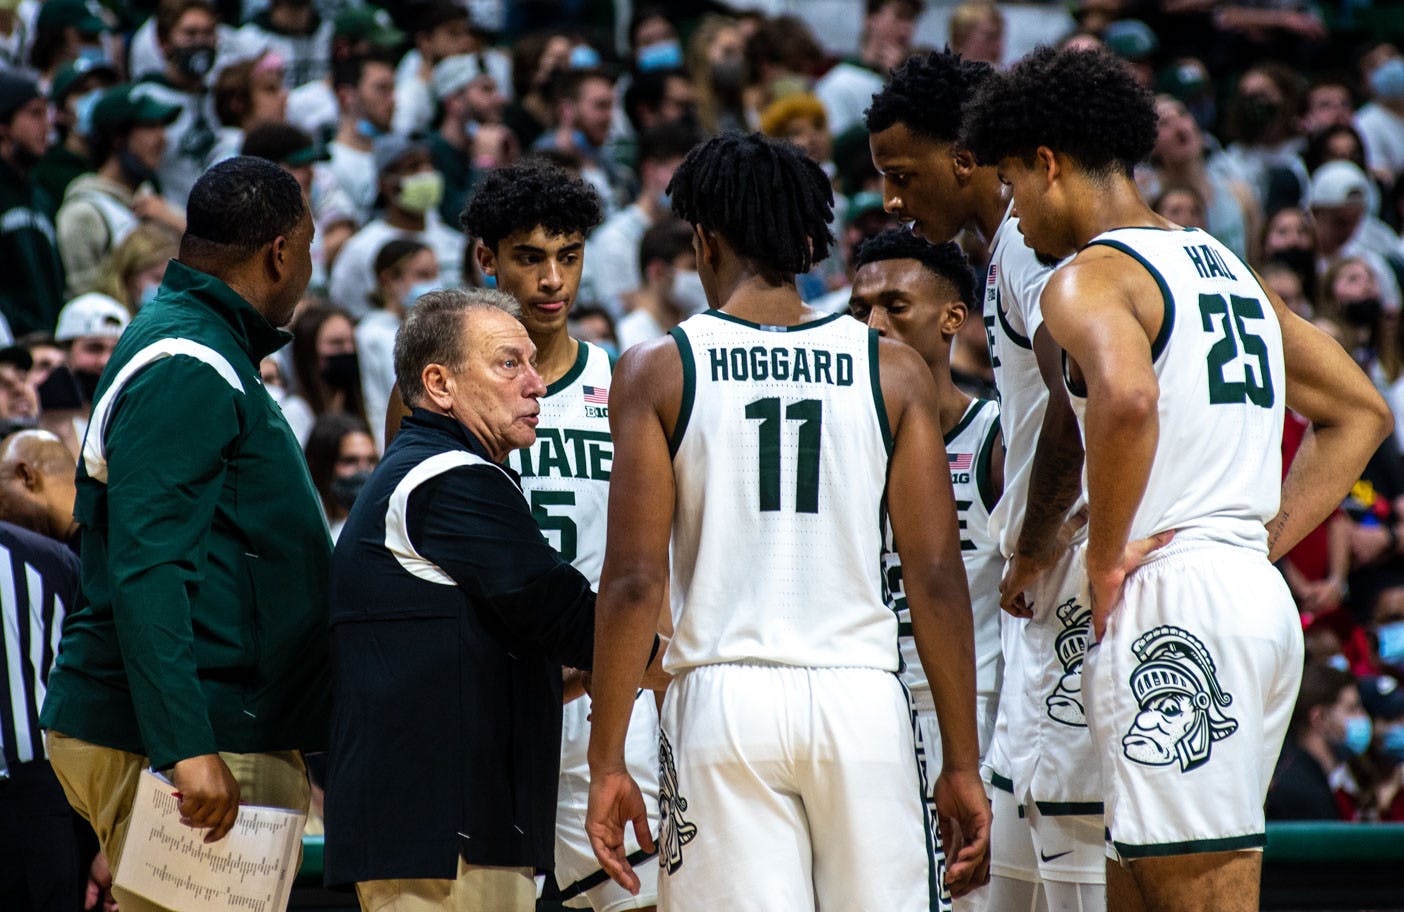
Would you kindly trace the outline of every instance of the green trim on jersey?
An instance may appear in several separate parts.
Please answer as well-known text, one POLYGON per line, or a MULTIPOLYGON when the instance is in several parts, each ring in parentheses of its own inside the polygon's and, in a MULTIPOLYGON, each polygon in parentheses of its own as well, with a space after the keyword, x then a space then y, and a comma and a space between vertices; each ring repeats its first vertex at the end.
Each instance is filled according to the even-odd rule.
POLYGON ((620 354, 609 349, 601 347, 606 355, 608 361, 611 374, 615 368, 620 358, 620 354))
POLYGON ((991 425, 981 446, 976 461, 976 485, 983 504, 988 513, 994 509, 997 499, 994 495, 990 473, 990 467, 994 442, 1000 430, 1000 423, 996 420, 991 425))
POLYGON ((1113 845, 1122 857, 1131 859, 1200 853, 1232 851, 1265 847, 1267 841, 1265 831, 1248 835, 1167 843, 1159 843, 1139 845, 1130 845, 1113 841, 1113 845))
POLYGON ((847 315, 843 312, 826 316, 816 320, 803 323, 785 326, 760 324, 714 309, 703 312, 704 314, 754 329, 770 332, 799 332, 825 325, 847 315))
POLYGON ((682 327, 678 326, 669 331, 678 347, 683 369, 683 388, 676 423, 669 441, 670 456, 675 457, 682 442, 694 405, 696 386, 696 374, 695 361, 690 341, 682 327))
POLYGON ((549 397, 566 389, 584 372, 589 359, 588 343, 576 339, 578 350, 576 360, 567 372, 547 387, 545 396, 549 397))
POLYGON ((972 402, 958 423, 948 432, 943 437, 944 444, 948 446, 978 415, 990 400, 972 397, 972 402))
POLYGON ((1103 802, 1046 802, 1034 801, 1035 806, 1043 816, 1069 816, 1104 815, 1104 809, 1103 802))
POLYGON ((1009 794, 1013 794, 1014 790, 1014 783, 1010 778, 992 770, 990 776, 990 785, 1009 794))
POLYGON ((1106 246, 1119 251, 1137 260, 1155 280, 1162 294, 1164 305, 1164 311, 1162 325, 1151 346, 1152 361, 1157 361, 1168 343, 1174 320, 1175 310, 1173 296, 1162 274, 1141 254, 1129 246, 1119 241, 1110 239, 1103 239, 1090 242, 1087 246, 1106 246))
POLYGON ((869 344, 868 349, 870 378, 876 413, 887 455, 891 458, 894 448, 894 441, 887 412, 881 383, 879 357, 879 343, 880 335, 876 329, 869 329, 869 344))
POLYGON ((995 310, 1000 324, 1004 331, 1015 344, 1022 348, 1029 350, 1033 349, 1032 341, 1027 337, 1019 333, 1010 326, 1005 315, 1003 308, 996 303, 995 310))

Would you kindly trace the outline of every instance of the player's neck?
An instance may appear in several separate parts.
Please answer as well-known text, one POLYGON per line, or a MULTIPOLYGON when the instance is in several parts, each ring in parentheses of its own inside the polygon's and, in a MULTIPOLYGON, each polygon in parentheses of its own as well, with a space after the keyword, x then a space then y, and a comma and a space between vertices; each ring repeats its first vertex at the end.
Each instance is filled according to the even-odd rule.
POLYGON ((1009 201, 996 180, 994 184, 978 196, 975 203, 972 223, 987 245, 992 245, 995 235, 1009 208, 1009 201))
POLYGON ((959 423, 969 408, 972 398, 957 387, 951 377, 949 359, 937 358, 935 363, 928 361, 936 388, 939 419, 943 436, 949 434, 959 423))
POLYGON ((1126 227, 1168 227, 1170 223, 1155 213, 1145 202, 1136 184, 1129 177, 1110 177, 1103 183, 1096 183, 1083 179, 1079 187, 1076 182, 1067 190, 1078 203, 1069 214, 1075 242, 1079 249, 1103 232, 1126 227))
POLYGON ((739 318, 766 325, 787 326, 807 322, 813 319, 813 313, 804 303, 792 281, 777 285, 771 283, 759 275, 747 273, 738 275, 730 282, 720 281, 719 296, 722 302, 718 309, 739 318))
POLYGON ((537 349, 537 370, 545 384, 550 385, 556 382, 571 369, 579 355, 579 342, 568 335, 567 329, 563 325, 560 330, 546 335, 531 337, 537 349))

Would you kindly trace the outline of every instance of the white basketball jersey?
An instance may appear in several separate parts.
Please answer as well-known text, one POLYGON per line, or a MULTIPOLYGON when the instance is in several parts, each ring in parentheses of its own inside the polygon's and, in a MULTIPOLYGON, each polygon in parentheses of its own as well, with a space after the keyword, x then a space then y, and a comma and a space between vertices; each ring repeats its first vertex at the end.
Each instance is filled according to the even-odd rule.
MULTIPOLYGON (((1005 557, 1012 557, 1022 526, 1034 456, 1048 401, 1048 392, 1037 363, 1032 341, 1043 320, 1039 300, 1052 268, 1041 264, 1018 231, 1018 220, 1007 213, 992 241, 983 312, 1000 403, 1000 416, 1006 452, 1004 493, 991 516, 991 531, 1005 557)), ((1074 511, 1084 502, 1080 497, 1074 511)))
MULTIPOLYGON (((1159 386, 1159 438, 1145 493, 1131 525, 1132 540, 1173 528, 1178 541, 1205 539, 1266 551, 1266 522, 1278 512, 1281 486, 1281 446, 1285 401, 1285 374, 1280 326, 1269 299, 1248 267, 1208 233, 1195 229, 1124 228, 1102 233, 1088 244, 1116 248, 1148 270, 1159 286, 1164 300, 1164 322, 1150 349, 1159 386)), ((1074 408, 1084 429, 1086 401, 1079 384, 1068 382, 1074 408)))
POLYGON ((840 314, 792 327, 761 326, 714 310, 692 317, 673 330, 684 369, 684 393, 672 441, 676 496, 672 543, 672 609, 675 632, 665 664, 673 672, 704 664, 751 661, 813 667, 858 666, 897 671, 897 623, 881 592, 883 502, 891 440, 879 381, 877 333, 840 314))
POLYGON ((608 420, 608 399, 612 368, 606 351, 582 340, 576 362, 566 374, 550 385, 541 400, 536 442, 531 447, 510 453, 510 466, 521 475, 522 487, 536 520, 550 544, 589 579, 597 590, 604 558, 608 492, 613 453, 608 420))
MULTIPOLYGON (((974 399, 959 423, 944 438, 957 512, 961 551, 973 609, 977 692, 998 694, 1001 650, 998 586, 1005 562, 989 529, 989 515, 995 501, 989 474, 990 457, 999 431, 999 407, 992 400, 974 399)), ((901 563, 888 521, 883 559, 884 581, 899 623, 899 645, 902 662, 902 677, 918 709, 934 709, 928 678, 917 652, 903 585, 901 563)))

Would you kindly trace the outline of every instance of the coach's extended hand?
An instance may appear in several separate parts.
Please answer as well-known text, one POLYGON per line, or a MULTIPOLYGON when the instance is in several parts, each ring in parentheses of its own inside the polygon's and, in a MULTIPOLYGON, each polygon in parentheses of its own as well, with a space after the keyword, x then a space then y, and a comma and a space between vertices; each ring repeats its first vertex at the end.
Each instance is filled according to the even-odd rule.
POLYGON ((991 819, 990 804, 979 776, 969 772, 943 771, 936 781, 935 793, 942 844, 946 857, 946 883, 953 897, 961 896, 989 882, 989 842, 991 819))
POLYGON ((614 770, 592 770, 585 827, 592 848, 604 871, 616 882, 637 896, 640 889, 640 882, 628 860, 625 842, 625 826, 632 822, 636 839, 642 849, 650 853, 656 851, 641 790, 624 767, 614 770))

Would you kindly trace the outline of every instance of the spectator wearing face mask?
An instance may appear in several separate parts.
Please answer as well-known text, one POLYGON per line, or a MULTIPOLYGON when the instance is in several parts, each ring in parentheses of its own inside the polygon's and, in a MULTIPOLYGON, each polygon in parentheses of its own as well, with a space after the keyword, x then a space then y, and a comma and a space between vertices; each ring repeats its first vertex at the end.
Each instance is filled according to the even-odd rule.
POLYGON ((1386 822, 1404 821, 1404 689, 1397 678, 1386 675, 1363 678, 1360 683, 1362 703, 1373 719, 1375 736, 1374 758, 1377 762, 1377 776, 1370 791, 1368 809, 1373 819, 1386 822))
POLYGON ((365 413, 353 322, 345 312, 336 308, 314 306, 303 309, 292 323, 292 358, 299 393, 306 401, 315 416, 339 413, 364 421, 365 413))
POLYGON ((1225 115, 1226 138, 1231 141, 1223 154, 1226 164, 1236 169, 1239 176, 1248 182, 1265 211, 1300 204, 1307 188, 1308 175, 1298 153, 1300 138, 1296 133, 1305 87, 1301 78, 1291 70, 1278 64, 1267 63, 1255 66, 1242 75, 1225 115))
POLYGON ((117 300, 133 315, 142 307, 153 301, 164 277, 167 265, 178 254, 179 234, 164 224, 149 222, 137 227, 110 254, 96 290, 117 300))
POLYGON ((617 324, 618 343, 622 352, 639 343, 664 335, 686 318, 707 309, 707 299, 698 274, 691 226, 679 219, 671 218, 650 228, 645 232, 640 245, 639 258, 642 265, 643 285, 629 297, 630 311, 617 324))
POLYGON ((465 244, 464 235, 442 223, 437 210, 443 194, 443 178, 434 170, 427 147, 422 143, 391 135, 376 142, 374 155, 378 174, 379 198, 385 203, 381 215, 368 223, 344 244, 332 268, 329 287, 331 304, 344 309, 357 320, 368 311, 370 293, 376 289, 375 259, 386 241, 399 237, 420 241, 435 251, 446 288, 460 283, 465 244))
MULTIPOLYGON (((542 135, 534 145, 535 149, 573 153, 582 159, 581 176, 598 192, 610 213, 618 210, 627 198, 632 182, 631 175, 613 159, 607 146, 614 118, 615 78, 592 63, 582 66, 573 66, 557 76, 552 85, 552 93, 555 104, 556 127, 542 135)), ((598 60, 598 53, 587 45, 579 45, 573 52, 575 61, 598 60)))
POLYGON ((355 332, 367 419, 376 439, 376 448, 384 450, 384 418, 395 381, 394 362, 394 347, 396 336, 405 316, 420 296, 441 287, 438 261, 433 250, 419 240, 396 238, 385 243, 377 254, 374 264, 377 285, 370 297, 371 309, 358 324, 355 332))
POLYGON ((80 58, 59 69, 50 90, 58 141, 44 155, 34 169, 34 179, 57 205, 62 199, 69 184, 81 175, 92 170, 97 164, 93 159, 90 140, 92 110, 105 89, 118 83, 119 75, 111 61, 80 58))
POLYGON ((332 22, 322 18, 312 0, 272 0, 264 10, 258 13, 231 37, 231 43, 237 48, 248 48, 255 55, 262 52, 275 54, 286 63, 285 71, 279 73, 288 89, 323 78, 328 74, 334 26, 332 22))
POLYGON ((120 303, 104 294, 93 292, 76 297, 66 305, 59 315, 55 332, 55 340, 67 349, 67 365, 78 384, 84 403, 91 404, 100 378, 119 340, 130 320, 130 315, 120 303))
POLYGON ((451 57, 482 51, 472 29, 468 10, 453 0, 412 0, 404 9, 404 22, 413 42, 413 50, 402 58, 395 74, 395 110, 393 122, 393 131, 405 135, 429 131, 435 108, 433 85, 433 71, 439 63, 451 57))
POLYGON ((1309 200, 1316 230, 1318 265, 1322 270, 1342 258, 1359 258, 1365 261, 1375 275, 1385 309, 1393 311, 1400 307, 1400 292, 1395 270, 1390 259, 1399 245, 1399 237, 1369 211, 1371 188, 1369 178, 1355 164, 1345 161, 1330 161, 1318 168, 1311 178, 1309 200))
POLYGON ((112 29, 111 15, 95 4, 91 5, 84 0, 44 0, 34 21, 34 38, 29 55, 29 63, 45 85, 52 85, 57 73, 64 64, 81 59, 109 59, 105 42, 112 29))
POLYGON ((1404 170, 1404 59, 1396 55, 1387 58, 1368 75, 1368 82, 1372 97, 1355 115, 1354 124, 1364 142, 1367 165, 1371 171, 1391 180, 1404 170))
POLYGON ((1352 819, 1354 802, 1337 793, 1350 790, 1354 783, 1345 760, 1362 755, 1369 748, 1373 734, 1370 717, 1365 713, 1355 678, 1347 672, 1321 665, 1306 666, 1289 728, 1268 792, 1265 814, 1269 820, 1329 820, 1352 819))
POLYGON ((332 70, 339 111, 339 125, 329 146, 331 172, 357 208, 357 221, 362 224, 370 218, 376 201, 378 168, 374 151, 376 139, 389 135, 395 105, 394 86, 394 70, 388 58, 377 55, 351 58, 337 63, 332 70))
POLYGON ((0 344, 10 342, 15 334, 51 330, 63 301, 64 271, 54 241, 54 227, 48 213, 53 211, 53 203, 34 181, 31 172, 48 147, 48 104, 33 81, 13 74, 0 73, 0 313, 7 324, 0 327, 0 344))
POLYGON ((184 230, 184 215, 160 197, 154 184, 168 145, 168 129, 182 110, 126 84, 107 89, 93 106, 91 144, 97 169, 75 180, 68 188, 56 219, 58 247, 65 266, 68 295, 75 296, 96 289, 110 253, 143 221, 159 222, 178 233, 184 230))
POLYGON ((288 101, 288 120, 311 135, 322 137, 336 132, 340 118, 340 106, 334 73, 354 60, 390 53, 403 43, 405 36, 394 24, 388 12, 373 6, 357 5, 345 8, 334 18, 328 72, 325 77, 291 86, 288 101))
POLYGON ((208 88, 208 79, 214 68, 217 46, 218 13, 211 0, 161 0, 154 15, 159 45, 165 60, 164 70, 139 76, 136 91, 179 109, 179 114, 167 129, 167 143, 158 172, 163 194, 178 208, 183 209, 194 183, 210 164, 216 141, 217 118, 208 88))
POLYGON ((643 133, 639 140, 639 171, 641 190, 633 203, 610 216, 589 238, 589 254, 585 260, 581 278, 582 298, 596 302, 610 311, 617 322, 624 315, 627 297, 640 288, 644 278, 640 254, 640 243, 649 227, 672 219, 667 189, 673 173, 694 145, 702 138, 695 126, 681 121, 662 124, 643 133))
POLYGON ((466 54, 446 58, 434 67, 431 87, 438 102, 439 117, 435 130, 427 139, 434 169, 444 176, 445 188, 438 214, 449 224, 455 223, 467 200, 478 174, 483 170, 512 163, 521 153, 516 138, 502 122, 505 100, 482 55, 466 54))
POLYGON ((333 542, 337 540, 357 497, 379 461, 378 449, 364 423, 351 416, 342 414, 327 414, 318 418, 314 424, 304 449, 310 476, 319 496, 333 542))
POLYGON ((556 113, 550 99, 551 87, 557 73, 567 65, 573 42, 566 34, 552 31, 541 31, 525 35, 513 44, 511 61, 512 85, 517 97, 504 109, 504 121, 513 132, 523 148, 531 148, 544 133, 554 125, 556 113))

